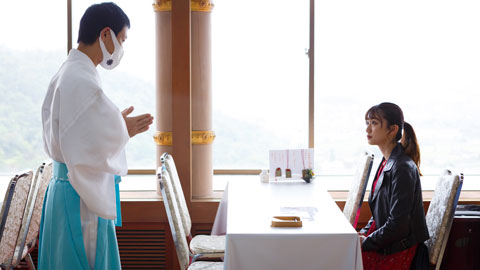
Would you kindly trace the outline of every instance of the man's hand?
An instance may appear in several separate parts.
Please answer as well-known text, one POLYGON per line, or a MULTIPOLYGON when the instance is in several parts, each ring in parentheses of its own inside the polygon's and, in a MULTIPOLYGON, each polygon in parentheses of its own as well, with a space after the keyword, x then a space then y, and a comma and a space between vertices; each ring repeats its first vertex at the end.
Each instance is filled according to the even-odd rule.
POLYGON ((144 114, 132 117, 128 117, 128 115, 132 113, 135 107, 131 106, 123 111, 122 110, 122 115, 125 121, 130 138, 131 137, 148 130, 150 125, 153 123, 153 118, 154 117, 149 114, 144 114))

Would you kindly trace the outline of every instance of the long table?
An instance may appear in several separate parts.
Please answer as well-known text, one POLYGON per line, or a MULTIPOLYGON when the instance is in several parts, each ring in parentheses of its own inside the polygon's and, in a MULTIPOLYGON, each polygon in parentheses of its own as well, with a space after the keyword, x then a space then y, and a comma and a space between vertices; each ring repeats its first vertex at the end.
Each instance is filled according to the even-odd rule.
POLYGON ((226 240, 225 269, 241 270, 264 269, 283 269, 287 270, 316 269, 340 270, 345 269, 363 269, 362 263, 360 242, 356 232, 346 219, 341 211, 319 181, 308 184, 301 180, 293 180, 279 182, 261 183, 257 181, 237 181, 230 181, 220 204, 214 226, 213 233, 221 233, 222 227, 226 229, 226 240), (271 220, 274 215, 295 215, 301 217, 303 226, 295 228, 271 227, 271 220))

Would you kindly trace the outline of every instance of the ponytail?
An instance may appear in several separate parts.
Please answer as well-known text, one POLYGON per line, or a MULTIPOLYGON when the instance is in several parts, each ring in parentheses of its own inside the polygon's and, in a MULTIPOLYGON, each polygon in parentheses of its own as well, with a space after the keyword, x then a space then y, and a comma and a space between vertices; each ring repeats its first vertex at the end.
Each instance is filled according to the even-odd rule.
POLYGON ((408 123, 404 121, 404 130, 403 135, 401 138, 401 144, 404 150, 405 154, 409 156, 414 162, 417 166, 420 175, 422 175, 420 171, 420 151, 416 136, 412 126, 408 123))

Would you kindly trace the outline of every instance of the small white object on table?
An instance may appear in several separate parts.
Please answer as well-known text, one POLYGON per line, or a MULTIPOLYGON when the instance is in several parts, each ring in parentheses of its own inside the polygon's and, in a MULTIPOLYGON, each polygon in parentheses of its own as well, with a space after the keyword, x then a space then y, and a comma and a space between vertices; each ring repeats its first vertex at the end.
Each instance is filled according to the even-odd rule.
POLYGON ((306 269, 363 269, 360 244, 358 235, 331 197, 318 180, 308 184, 302 180, 262 183, 260 181, 236 180, 229 182, 217 214, 212 234, 221 234, 221 229, 226 228, 226 238, 225 269, 243 270, 260 269, 293 269, 297 270, 306 269), (304 226, 291 228, 279 227, 271 227, 271 220, 274 215, 295 215, 301 217, 304 226))

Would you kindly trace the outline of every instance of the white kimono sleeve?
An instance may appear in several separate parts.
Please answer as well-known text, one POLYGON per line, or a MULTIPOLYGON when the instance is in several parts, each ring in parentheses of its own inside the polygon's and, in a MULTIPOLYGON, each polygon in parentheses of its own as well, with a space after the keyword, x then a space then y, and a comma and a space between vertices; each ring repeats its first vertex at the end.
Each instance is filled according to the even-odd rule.
MULTIPOLYGON (((71 123, 63 123, 64 128, 60 133, 60 143, 64 159, 68 169, 69 180, 74 188, 90 211, 105 219, 116 219, 115 187, 114 174, 121 175, 127 175, 127 166, 124 148, 129 139, 128 133, 125 122, 118 108, 104 95, 102 91, 98 91, 89 101, 84 103, 82 110, 71 123)), ((60 114, 60 121, 62 124, 62 118, 60 114)))

